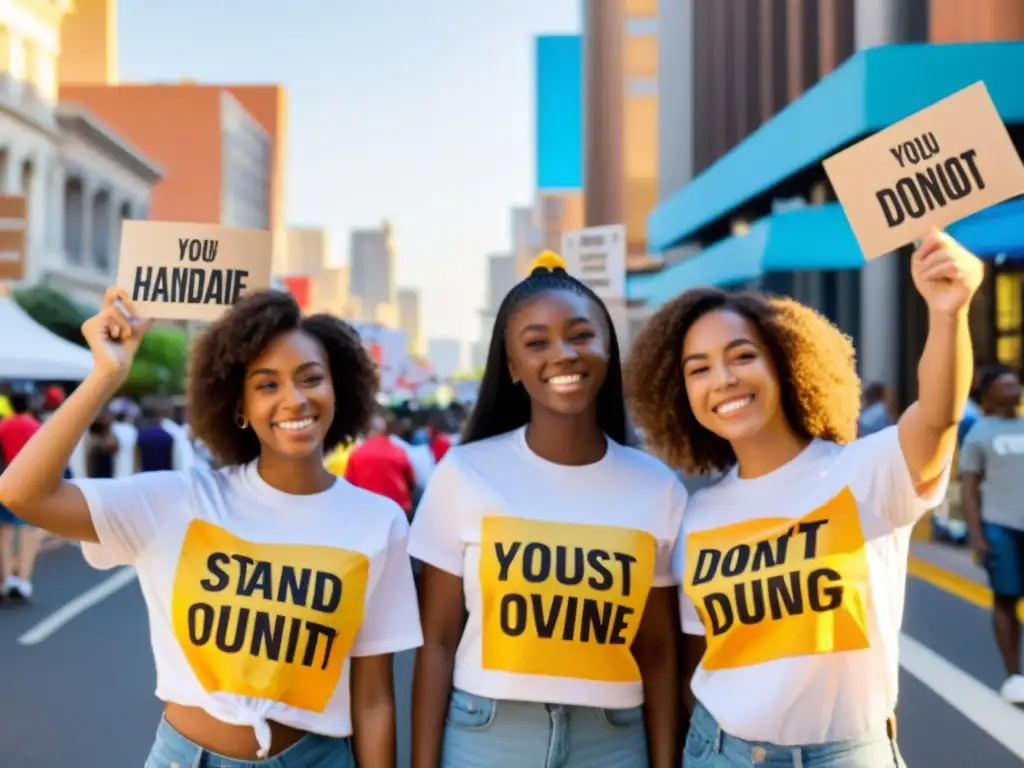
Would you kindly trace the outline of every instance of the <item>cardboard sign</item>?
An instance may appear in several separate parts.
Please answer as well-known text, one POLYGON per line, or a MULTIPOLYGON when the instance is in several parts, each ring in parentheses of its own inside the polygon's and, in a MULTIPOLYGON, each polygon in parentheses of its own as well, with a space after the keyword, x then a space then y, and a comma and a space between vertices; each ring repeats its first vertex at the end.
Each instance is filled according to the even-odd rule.
POLYGON ((0 279, 20 280, 23 276, 26 245, 27 213, 27 204, 25 196, 0 196, 0 279))
POLYGON ((214 321, 246 292, 265 289, 270 286, 273 243, 271 231, 242 229, 206 224, 133 220, 124 220, 122 228, 117 284, 134 300, 140 316, 157 319, 214 321))
POLYGON ((943 228, 956 221, 1024 192, 1024 166, 983 82, 978 82, 916 113, 824 161, 824 168, 867 260, 873 259, 923 237, 931 227, 943 228))

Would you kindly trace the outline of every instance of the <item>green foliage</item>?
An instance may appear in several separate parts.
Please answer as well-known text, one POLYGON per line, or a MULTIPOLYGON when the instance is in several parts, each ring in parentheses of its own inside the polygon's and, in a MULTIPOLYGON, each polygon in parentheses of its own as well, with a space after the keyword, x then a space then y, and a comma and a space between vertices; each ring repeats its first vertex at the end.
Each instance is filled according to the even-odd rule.
POLYGON ((32 319, 60 337, 81 346, 86 346, 80 330, 81 326, 91 313, 69 297, 58 291, 43 285, 39 285, 30 288, 13 291, 12 294, 15 301, 32 319))

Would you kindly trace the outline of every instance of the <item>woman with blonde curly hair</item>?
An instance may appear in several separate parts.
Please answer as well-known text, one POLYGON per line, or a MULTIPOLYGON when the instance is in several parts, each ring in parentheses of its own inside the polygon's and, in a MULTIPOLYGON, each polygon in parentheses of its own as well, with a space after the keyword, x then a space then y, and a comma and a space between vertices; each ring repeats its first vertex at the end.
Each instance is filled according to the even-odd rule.
POLYGON ((982 280, 981 262, 945 235, 933 232, 912 256, 912 280, 928 307, 929 332, 919 366, 918 399, 893 427, 856 440, 860 389, 851 341, 819 314, 793 300, 704 288, 688 291, 658 311, 635 342, 626 375, 636 417, 653 449, 674 465, 701 472, 721 471, 721 481, 694 494, 687 508, 673 558, 680 596, 690 715, 683 761, 685 768, 727 768, 757 764, 811 768, 879 768, 903 765, 895 734, 899 642, 910 535, 914 523, 944 496, 959 421, 971 382, 973 356, 967 320, 970 302, 982 280))

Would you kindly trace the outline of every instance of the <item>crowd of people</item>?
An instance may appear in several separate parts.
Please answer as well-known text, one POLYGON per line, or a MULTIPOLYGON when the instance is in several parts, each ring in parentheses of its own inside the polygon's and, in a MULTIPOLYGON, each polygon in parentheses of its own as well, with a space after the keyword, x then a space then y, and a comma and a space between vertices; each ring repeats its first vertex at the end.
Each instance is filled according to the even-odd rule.
POLYGON ((377 370, 353 329, 333 316, 303 316, 292 296, 274 291, 249 294, 199 337, 189 358, 188 429, 215 462, 127 476, 65 478, 72 457, 124 380, 147 326, 122 290, 112 289, 82 331, 95 357, 94 370, 23 445, 0 476, 0 503, 30 524, 80 542, 94 567, 134 566, 146 600, 163 715, 146 766, 312 766, 393 768, 397 756, 392 654, 416 648, 412 709, 412 768, 735 768, 759 764, 808 768, 902 767, 895 720, 900 632, 911 529, 945 494, 974 368, 967 313, 984 274, 980 261, 942 233, 931 233, 912 256, 912 280, 928 308, 928 336, 919 366, 917 399, 894 423, 858 438, 862 401, 851 341, 817 312, 790 299, 706 288, 687 291, 655 312, 623 361, 608 310, 553 254, 545 254, 499 307, 480 393, 455 441, 436 417, 416 428, 377 405, 377 370), (717 479, 690 494, 679 472, 717 479))

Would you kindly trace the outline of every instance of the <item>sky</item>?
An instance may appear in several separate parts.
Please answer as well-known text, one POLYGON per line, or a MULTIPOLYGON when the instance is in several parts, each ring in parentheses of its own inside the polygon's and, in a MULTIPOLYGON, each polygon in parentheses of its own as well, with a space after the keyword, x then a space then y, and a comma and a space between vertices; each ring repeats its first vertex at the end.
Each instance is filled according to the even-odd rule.
POLYGON ((424 335, 476 341, 483 302, 486 254, 510 249, 510 207, 531 202, 534 184, 534 35, 578 31, 579 0, 290 0, 173 0, 124 0, 119 9, 120 78, 124 82, 281 82, 289 92, 287 218, 290 225, 324 226, 331 232, 333 260, 347 262, 349 229, 391 220, 396 231, 398 284, 421 289, 424 335))

